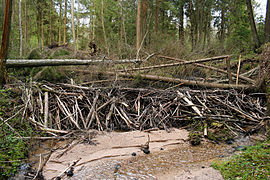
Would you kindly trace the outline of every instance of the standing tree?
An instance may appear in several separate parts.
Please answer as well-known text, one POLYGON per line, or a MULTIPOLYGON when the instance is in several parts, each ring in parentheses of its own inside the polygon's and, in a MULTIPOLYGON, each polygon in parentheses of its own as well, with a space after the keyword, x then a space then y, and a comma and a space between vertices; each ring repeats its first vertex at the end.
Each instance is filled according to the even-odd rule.
POLYGON ((9 36, 11 24, 12 5, 12 0, 5 0, 5 7, 3 29, 2 39, 0 55, 0 88, 1 86, 2 88, 6 81, 6 61, 8 50, 9 40, 9 36))
POLYGON ((106 33, 104 19, 104 2, 105 1, 101 0, 101 15, 102 27, 104 39, 105 44, 108 55, 109 54, 109 50, 107 38, 106 33))
POLYGON ((76 44, 76 48, 77 52, 79 48, 79 28, 80 22, 79 17, 80 5, 79 0, 77 0, 77 33, 76 44))
POLYGON ((24 43, 26 46, 27 38, 27 7, 26 0, 24 0, 24 43))
POLYGON ((58 44, 61 45, 61 30, 62 16, 62 0, 60 0, 59 5, 60 3, 59 7, 60 5, 59 9, 60 7, 59 14, 59 21, 58 19, 59 23, 59 33, 58 38, 59 36, 58 40, 58 44))
POLYGON ((71 18, 72 28, 73 42, 73 50, 76 51, 76 41, 75 32, 74 17, 74 0, 72 0, 71 3, 71 18))
POLYGON ((66 44, 66 31, 67 17, 67 0, 65 0, 65 12, 64 23, 64 27, 63 40, 63 44, 66 44))
POLYGON ((138 0, 137 11, 137 17, 136 21, 137 19, 136 26, 136 45, 137 53, 139 52, 141 41, 141 14, 142 4, 142 0, 138 0))
POLYGON ((193 10, 194 12, 193 8, 193 4, 192 0, 190 0, 189 3, 189 9, 190 13, 189 11, 190 15, 190 31, 191 37, 192 49, 193 52, 195 44, 194 41, 195 43, 194 34, 194 19, 193 15, 194 17, 193 13, 194 15, 193 10))
POLYGON ((156 36, 158 34, 158 30, 159 20, 159 0, 156 0, 156 4, 155 17, 155 30, 156 36))
POLYGON ((266 14, 265 25, 265 29, 264 34, 265 42, 270 42, 270 0, 267 0, 267 5, 266 14))
POLYGON ((23 42, 22 27, 22 23, 21 8, 21 0, 19 0, 19 27, 20 41, 20 48, 19 53, 20 51, 20 57, 22 57, 22 52, 23 42))
POLYGON ((254 19, 253 10, 251 2, 251 0, 246 0, 247 9, 249 16, 250 23, 252 34, 255 47, 255 48, 259 48, 260 47, 260 43, 256 27, 254 19))

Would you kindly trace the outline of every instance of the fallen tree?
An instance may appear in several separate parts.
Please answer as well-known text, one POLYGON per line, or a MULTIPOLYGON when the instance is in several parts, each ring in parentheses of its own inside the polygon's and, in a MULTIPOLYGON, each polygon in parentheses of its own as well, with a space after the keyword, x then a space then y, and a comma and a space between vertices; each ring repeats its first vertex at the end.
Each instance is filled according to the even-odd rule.
MULTIPOLYGON (((195 66, 196 64, 196 66, 208 69, 219 72, 224 74, 228 74, 228 72, 222 69, 221 69, 214 67, 198 63, 194 63, 195 66)), ((177 58, 171 57, 160 55, 158 55, 158 57, 167 59, 174 60, 182 62, 190 62, 188 61, 177 58)), ((247 77, 243 76, 244 75, 239 75, 239 78, 243 80, 247 81, 254 84, 256 81, 247 77)), ((234 73, 230 73, 232 76, 237 77, 237 74, 234 73)))
MULTIPOLYGON (((192 86, 210 88, 217 88, 228 89, 233 88, 231 89, 246 90, 251 90, 255 89, 255 86, 239 84, 239 85, 232 84, 228 84, 214 83, 205 82, 190 80, 183 79, 177 78, 172 78, 168 77, 151 75, 145 74, 139 74, 139 76, 145 79, 157 81, 161 81, 173 83, 181 83, 185 85, 192 86)), ((138 74, 136 73, 132 73, 114 72, 99 72, 102 73, 110 75, 118 75, 124 77, 129 77, 134 78, 138 77, 138 74)), ((90 74, 94 72, 86 70, 85 70, 76 70, 77 72, 86 73, 90 74)))
POLYGON ((40 59, 26 60, 12 59, 8 59, 6 62, 6 66, 7 68, 24 67, 32 67, 51 66, 61 66, 80 65, 85 65, 102 64, 102 63, 107 64, 114 63, 112 64, 131 63, 137 63, 142 61, 138 59, 126 60, 87 60, 69 59, 40 59))
POLYGON ((174 63, 166 64, 157 65, 144 67, 134 68, 119 70, 116 72, 125 72, 141 70, 147 70, 159 68, 171 67, 176 66, 192 64, 196 63, 212 61, 225 59, 229 57, 229 55, 224 55, 226 56, 219 56, 215 57, 207 58, 202 59, 194 60, 187 61, 174 63))

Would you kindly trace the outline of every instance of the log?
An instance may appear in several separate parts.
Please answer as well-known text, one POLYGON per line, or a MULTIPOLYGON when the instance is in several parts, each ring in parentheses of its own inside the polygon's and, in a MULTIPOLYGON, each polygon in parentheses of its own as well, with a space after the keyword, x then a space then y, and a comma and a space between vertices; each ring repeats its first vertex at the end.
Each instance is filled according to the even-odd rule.
MULTIPOLYGON (((250 85, 245 85, 241 84, 237 85, 233 84, 226 84, 210 83, 198 81, 188 80, 177 78, 172 78, 160 76, 150 75, 145 74, 141 74, 140 76, 145 79, 147 79, 157 81, 161 81, 175 83, 182 83, 189 86, 196 86, 201 87, 212 88, 231 89, 229 88, 240 90, 251 90, 255 88, 254 86, 250 85)), ((107 71, 109 72, 99 72, 104 74, 113 75, 117 74, 120 76, 127 77, 131 77, 133 78, 139 75, 136 73, 111 72, 107 71)), ((76 70, 77 72, 86 73, 93 73, 93 71, 81 70, 76 70)))
POLYGON ((138 59, 126 60, 88 60, 68 59, 35 59, 31 60, 17 59, 8 59, 6 62, 6 66, 7 68, 24 67, 32 67, 51 66, 60 66, 79 65, 90 65, 103 63, 107 64, 111 63, 115 64, 128 63, 135 63, 142 62, 142 61, 138 59))
MULTIPOLYGON (((228 72, 222 69, 221 69, 214 67, 198 63, 195 63, 193 64, 199 67, 202 67, 208 69, 219 72, 224 74, 228 74, 228 72)), ((244 75, 239 75, 240 80, 241 79, 249 82, 255 84, 256 81, 247 77, 243 76, 244 75)), ((169 59, 179 61, 184 62, 187 60, 184 60, 176 58, 166 56, 158 55, 158 57, 169 59)), ((232 76, 237 77, 237 74, 233 73, 231 73, 232 76)), ((228 63, 228 60, 227 61, 228 63)))
POLYGON ((132 71, 143 70, 147 70, 159 68, 170 67, 184 65, 197 63, 204 62, 219 60, 224 59, 230 57, 227 55, 223 56, 221 56, 209 58, 195 60, 179 62, 175 63, 165 64, 150 66, 137 68, 126 69, 117 71, 118 72, 125 72, 132 71))

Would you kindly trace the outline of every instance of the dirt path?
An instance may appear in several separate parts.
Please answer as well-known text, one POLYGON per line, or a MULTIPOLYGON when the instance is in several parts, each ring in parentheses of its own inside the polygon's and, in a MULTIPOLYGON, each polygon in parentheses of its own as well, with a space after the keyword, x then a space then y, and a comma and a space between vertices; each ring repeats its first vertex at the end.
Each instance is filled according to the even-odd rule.
POLYGON ((149 133, 137 131, 120 133, 118 132, 104 133, 100 133, 95 137, 93 141, 95 145, 86 143, 82 143, 75 145, 70 150, 58 150, 53 153, 43 170, 44 179, 52 179, 60 174, 75 160, 79 160, 74 169, 74 175, 70 178, 65 177, 61 179, 150 179, 222 179, 220 173, 210 167, 211 161, 212 160, 227 153, 228 146, 220 145, 204 142, 199 146, 195 147, 188 144, 188 132, 185 130, 173 129, 170 133, 161 130, 157 131, 153 131, 149 133), (143 145, 148 141, 148 134, 150 138, 149 149, 151 154, 144 154, 140 148, 143 145))

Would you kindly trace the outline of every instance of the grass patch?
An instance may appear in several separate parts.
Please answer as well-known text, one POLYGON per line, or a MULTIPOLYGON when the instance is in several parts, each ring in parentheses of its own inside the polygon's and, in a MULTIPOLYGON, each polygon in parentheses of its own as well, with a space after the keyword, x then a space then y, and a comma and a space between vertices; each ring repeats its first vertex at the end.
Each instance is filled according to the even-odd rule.
POLYGON ((257 180, 255 179, 261 180, 265 180, 270 179, 270 139, 268 139, 268 140, 262 143, 260 143, 254 146, 249 147, 239 155, 234 155, 230 160, 224 161, 217 161, 213 163, 213 167, 221 172, 224 178, 224 179, 229 180, 257 180))

